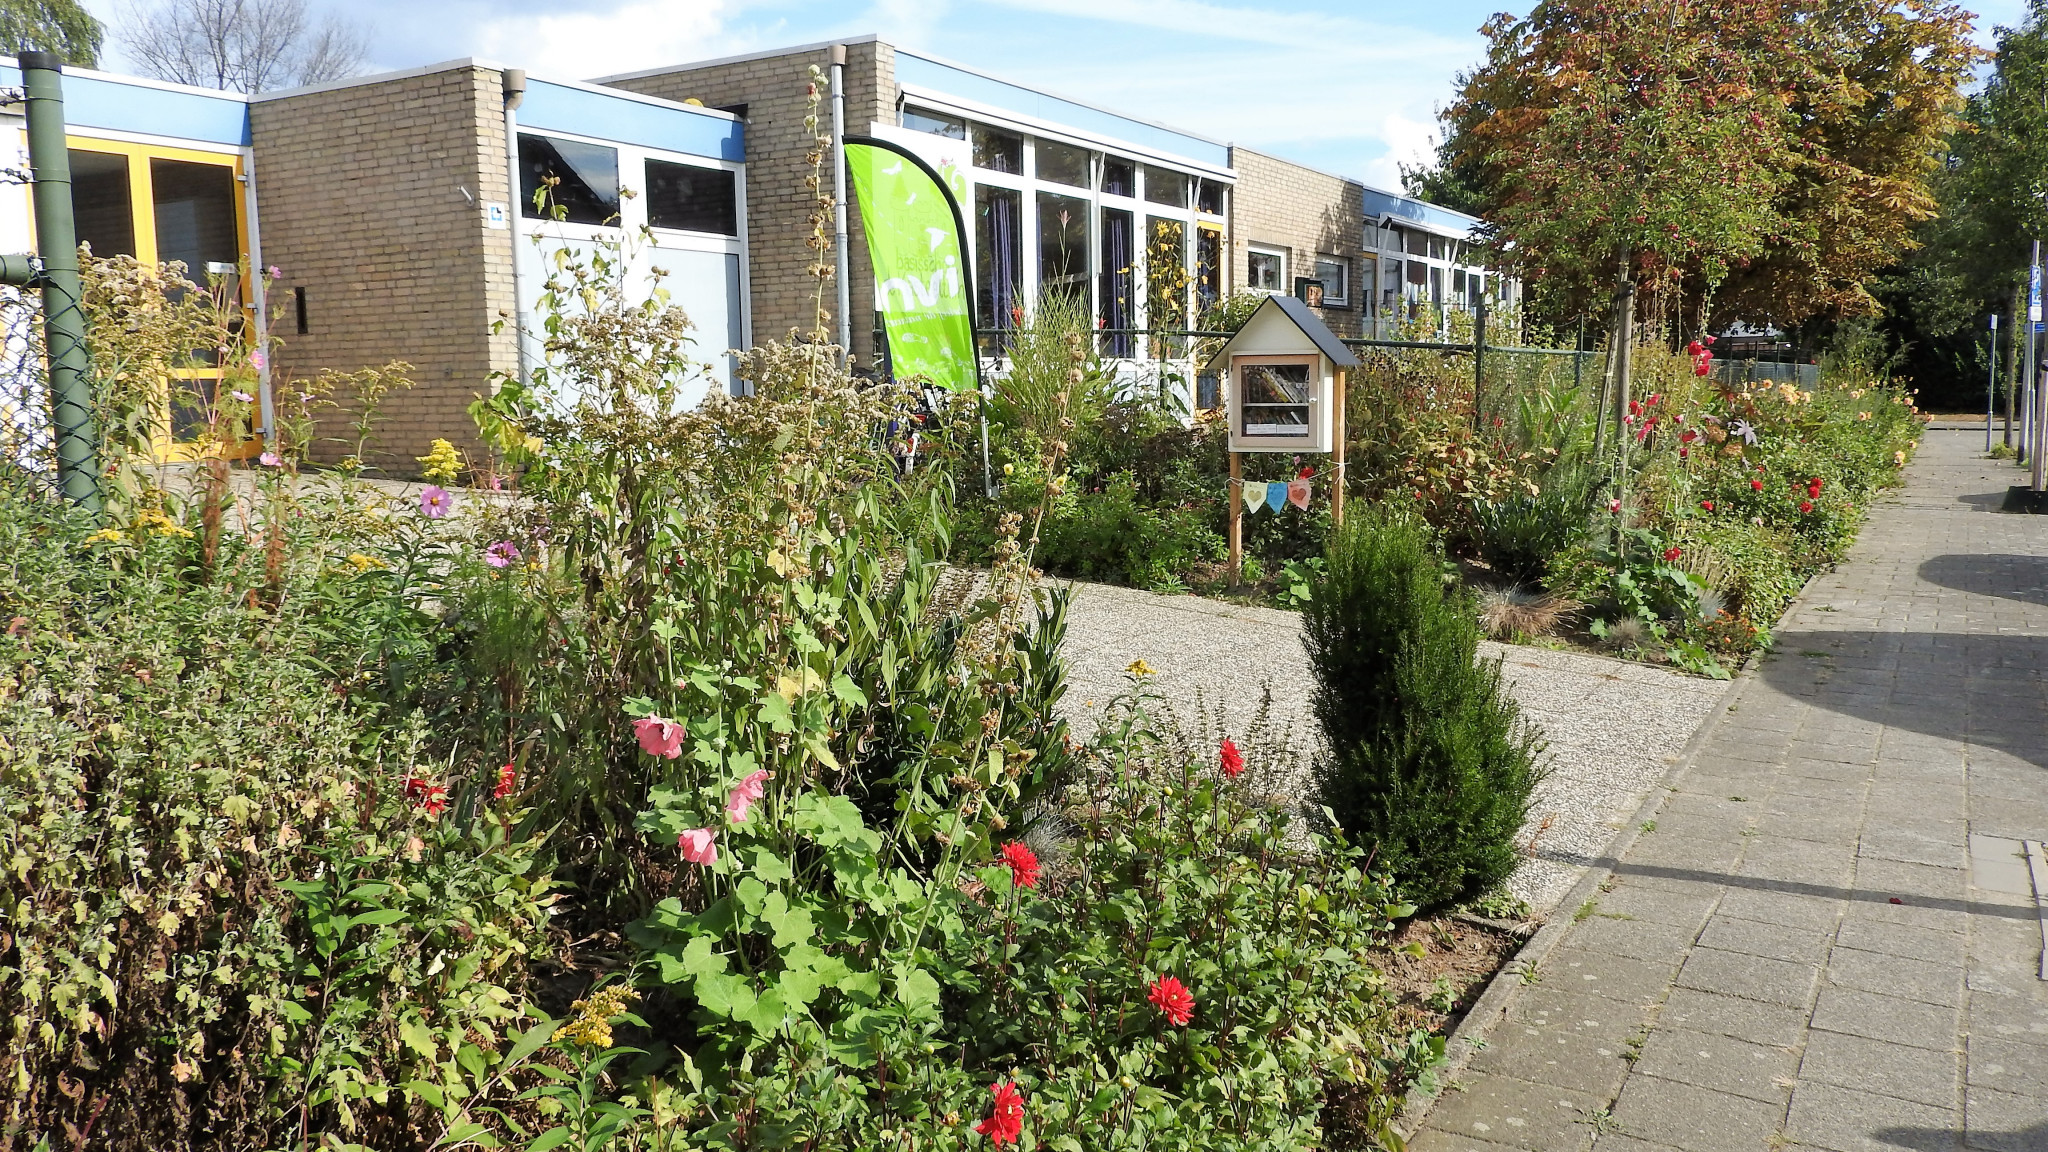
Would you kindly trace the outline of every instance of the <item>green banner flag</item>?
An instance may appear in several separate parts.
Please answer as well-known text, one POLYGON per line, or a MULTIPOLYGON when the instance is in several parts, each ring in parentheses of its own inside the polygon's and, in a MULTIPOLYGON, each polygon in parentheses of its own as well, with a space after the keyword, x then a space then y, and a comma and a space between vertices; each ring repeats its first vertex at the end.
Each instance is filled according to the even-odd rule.
POLYGON ((973 390, 979 383, 962 218, 957 203, 935 172, 919 158, 888 142, 865 137, 848 137, 845 152, 866 235, 888 342, 891 371, 897 379, 923 379, 954 392, 973 390))

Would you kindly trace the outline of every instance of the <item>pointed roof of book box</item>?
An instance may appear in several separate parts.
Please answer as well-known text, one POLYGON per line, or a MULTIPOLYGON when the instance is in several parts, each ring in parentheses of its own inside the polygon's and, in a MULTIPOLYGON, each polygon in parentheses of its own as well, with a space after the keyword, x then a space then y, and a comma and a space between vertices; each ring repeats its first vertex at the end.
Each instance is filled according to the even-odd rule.
MULTIPOLYGON (((1266 343, 1272 337, 1274 324, 1283 321, 1290 324, 1336 367, 1356 367, 1360 363, 1354 354, 1302 300, 1292 296, 1275 294, 1268 296, 1237 331, 1204 367, 1203 371, 1213 371, 1220 365, 1227 365, 1230 356, 1243 344, 1266 343)), ((1262 347, 1260 353, 1276 350, 1262 347)))

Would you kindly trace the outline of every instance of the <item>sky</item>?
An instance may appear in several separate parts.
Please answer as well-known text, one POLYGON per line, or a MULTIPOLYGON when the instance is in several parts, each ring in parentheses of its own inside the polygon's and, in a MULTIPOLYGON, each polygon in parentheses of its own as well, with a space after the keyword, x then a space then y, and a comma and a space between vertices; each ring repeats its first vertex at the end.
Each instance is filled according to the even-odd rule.
MULTIPOLYGON (((344 10, 368 32, 373 70, 399 69, 472 55, 527 69, 536 75, 579 79, 867 33, 1036 88, 1385 187, 1399 188, 1399 164, 1425 160, 1435 140, 1437 111, 1452 99, 1458 73, 1480 61, 1485 43, 1478 30, 1501 0, 1352 0, 812 0, 352 0, 344 10)), ((119 29, 134 0, 85 0, 111 32, 103 66, 125 71, 119 29)), ((2017 22, 2024 0, 1978 0, 1980 38, 1988 43, 1992 24, 2017 22)), ((311 0, 314 10, 344 7, 311 0)))

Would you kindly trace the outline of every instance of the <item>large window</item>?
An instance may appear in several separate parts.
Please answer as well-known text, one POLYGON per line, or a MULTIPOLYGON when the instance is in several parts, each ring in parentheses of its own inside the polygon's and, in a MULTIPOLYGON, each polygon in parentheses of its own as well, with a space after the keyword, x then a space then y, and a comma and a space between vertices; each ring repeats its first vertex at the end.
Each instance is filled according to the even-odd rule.
POLYGON ((565 222, 590 225, 616 224, 620 209, 618 150, 614 148, 552 137, 523 133, 519 136, 522 212, 527 218, 554 219, 559 214, 565 222), (547 208, 536 208, 537 196, 547 208))
POLYGON ((1361 257, 1360 283, 1362 287, 1360 306, 1363 314, 1368 318, 1377 314, 1375 295, 1378 278, 1378 257, 1370 255, 1361 257))
POLYGON ((1104 194, 1131 197, 1137 196, 1137 165, 1129 161, 1106 157, 1104 164, 1102 190, 1104 194))
POLYGON ((1147 216, 1146 285, 1146 327, 1154 330, 1152 355, 1161 359, 1185 355, 1185 341, 1157 335, 1161 331, 1186 329, 1189 291, 1191 277, 1187 268, 1186 225, 1182 220, 1147 216))
POLYGON ((1196 232, 1195 273, 1196 305, 1198 313, 1203 312, 1221 300, 1223 284, 1223 233, 1219 228, 1198 225, 1196 232))
POLYGON ((652 227, 733 236, 738 235, 738 211, 735 174, 730 170, 700 167, 649 159, 645 163, 649 223, 652 227))
POLYGON ((241 247, 237 224, 237 184, 233 170, 226 165, 155 158, 150 161, 154 221, 158 261, 178 261, 186 266, 188 279, 205 285, 209 273, 232 273, 238 270, 241 247))
POLYGON ((1330 306, 1349 306, 1349 264, 1341 258, 1328 255, 1318 255, 1315 264, 1315 278, 1322 283, 1323 304, 1330 306))
POLYGON ((1008 346, 1003 330, 1013 327, 1020 321, 1022 277, 1020 232, 1022 211, 1021 192, 982 184, 976 188, 975 228, 977 312, 989 346, 983 350, 992 355, 1008 346))
POLYGON ((1062 292, 1086 307, 1088 292, 1089 247, 1088 242, 1089 202, 1081 198, 1039 191, 1037 198, 1039 242, 1039 290, 1042 296, 1062 292))
POLYGON ((1223 185, 1219 181, 1204 178, 1197 180, 1196 209, 1204 214, 1217 215, 1223 214, 1223 185))
POLYGON ((1106 207, 1101 212, 1101 283, 1099 291, 1099 327, 1110 330, 1103 349, 1105 355, 1122 358, 1133 356, 1134 342, 1131 333, 1116 330, 1135 328, 1136 273, 1135 222, 1132 212, 1106 207))

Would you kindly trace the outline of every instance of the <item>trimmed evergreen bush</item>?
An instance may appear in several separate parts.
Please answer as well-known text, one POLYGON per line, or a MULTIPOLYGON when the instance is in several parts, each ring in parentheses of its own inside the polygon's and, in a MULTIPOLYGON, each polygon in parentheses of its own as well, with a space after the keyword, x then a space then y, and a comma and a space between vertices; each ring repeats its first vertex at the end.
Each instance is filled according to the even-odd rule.
POLYGON ((1421 522, 1397 510, 1361 506, 1329 542, 1326 571, 1317 581, 1305 617, 1304 642, 1316 680, 1312 704, 1327 744, 1315 767, 1316 794, 1352 839, 1372 852, 1375 868, 1391 872, 1403 897, 1427 909, 1472 899, 1508 877, 1517 862, 1515 841, 1541 773, 1536 762, 1542 746, 1504 690, 1498 661, 1478 661, 1479 626, 1465 594, 1447 590, 1442 559, 1421 522))

